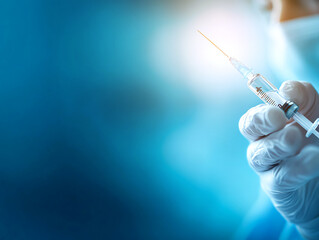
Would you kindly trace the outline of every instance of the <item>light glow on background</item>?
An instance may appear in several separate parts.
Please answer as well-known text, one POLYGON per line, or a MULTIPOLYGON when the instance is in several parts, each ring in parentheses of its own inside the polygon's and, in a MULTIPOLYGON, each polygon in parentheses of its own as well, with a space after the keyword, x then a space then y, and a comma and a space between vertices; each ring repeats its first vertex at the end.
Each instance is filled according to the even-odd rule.
POLYGON ((177 80, 181 79, 200 99, 206 99, 215 100, 236 94, 240 91, 245 91, 246 84, 224 56, 210 43, 197 32, 198 29, 207 36, 229 55, 237 58, 248 65, 254 63, 254 67, 258 66, 263 49, 260 49, 260 42, 265 41, 256 26, 255 19, 252 19, 252 14, 241 4, 237 5, 233 4, 227 7, 223 6, 219 7, 215 4, 211 8, 199 9, 194 8, 194 11, 186 19, 182 19, 178 24, 164 26, 156 31, 152 38, 151 49, 153 60, 155 64, 155 68, 164 78, 177 80), (178 72, 182 73, 183 77, 176 75, 178 72))
MULTIPOLYGON (((246 141, 239 133, 238 126, 238 120, 243 113, 259 101, 247 88, 246 83, 231 65, 222 53, 196 31, 200 30, 229 55, 237 58, 249 66, 262 73, 267 73, 265 46, 266 41, 264 29, 260 27, 260 21, 247 5, 241 3, 223 3, 219 6, 216 2, 209 6, 198 8, 194 7, 189 13, 169 21, 156 29, 150 39, 150 56, 153 68, 160 77, 165 81, 177 82, 181 85, 186 85, 202 104, 196 113, 191 122, 173 133, 167 138, 163 147, 165 158, 173 169, 200 186, 218 193, 222 203, 233 213, 245 214, 259 192, 242 189, 256 189, 259 181, 251 181, 252 177, 258 178, 249 169, 246 163, 245 155, 246 141), (234 195, 241 195, 241 199, 232 205, 234 195), (239 181, 232 181, 232 179, 242 179, 239 181), (249 99, 253 100, 249 105, 249 99)), ((224 212, 224 218, 231 217, 224 212)))

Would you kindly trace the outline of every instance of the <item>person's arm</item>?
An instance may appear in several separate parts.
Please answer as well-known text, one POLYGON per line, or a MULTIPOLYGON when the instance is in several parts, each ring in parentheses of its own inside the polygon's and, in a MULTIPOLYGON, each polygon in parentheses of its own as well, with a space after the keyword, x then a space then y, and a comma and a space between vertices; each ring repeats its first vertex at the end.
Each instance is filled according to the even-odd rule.
POLYGON ((319 14, 319 1, 317 0, 265 0, 264 4, 262 5, 267 6, 266 9, 271 11, 272 19, 275 21, 279 22, 283 22, 291 20, 298 18, 305 17, 317 14, 319 14))
MULTIPOLYGON (((299 231, 306 239, 319 239, 319 140, 314 136, 308 139, 305 136, 305 131, 297 124, 293 122, 288 123, 282 110, 278 108, 265 105, 260 105, 249 110, 241 119, 239 125, 241 131, 244 136, 251 141, 247 153, 248 160, 250 165, 260 178, 262 187, 271 200, 276 209, 290 222, 295 223, 299 231)), ((312 121, 319 116, 319 95, 309 83, 303 82, 290 81, 284 83, 280 89, 282 95, 287 99, 294 101, 300 108, 300 112, 312 121)))

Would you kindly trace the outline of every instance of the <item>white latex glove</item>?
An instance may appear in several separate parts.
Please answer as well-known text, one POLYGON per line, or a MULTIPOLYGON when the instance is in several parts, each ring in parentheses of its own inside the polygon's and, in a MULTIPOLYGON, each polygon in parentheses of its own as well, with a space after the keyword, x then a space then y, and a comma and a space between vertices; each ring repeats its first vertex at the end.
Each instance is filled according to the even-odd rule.
MULTIPOLYGON (((280 213, 290 222, 296 224, 297 228, 303 237, 307 239, 319 239, 319 141, 315 136, 311 136, 308 140, 305 136, 305 132, 297 123, 293 122, 288 123, 283 111, 278 108, 265 105, 260 105, 251 109, 240 119, 239 126, 241 133, 251 142, 248 148, 247 156, 250 165, 257 173, 260 177, 262 187, 280 213)), ((285 98, 294 102, 300 107, 299 111, 312 121, 319 117, 319 98, 318 94, 311 84, 304 82, 288 81, 281 86, 280 91, 285 98)))

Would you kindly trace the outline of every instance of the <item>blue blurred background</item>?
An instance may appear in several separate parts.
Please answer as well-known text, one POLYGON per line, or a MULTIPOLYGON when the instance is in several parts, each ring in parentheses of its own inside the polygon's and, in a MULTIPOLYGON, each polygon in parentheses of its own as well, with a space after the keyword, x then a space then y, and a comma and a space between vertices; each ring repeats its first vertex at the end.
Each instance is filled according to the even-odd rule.
POLYGON ((199 1, 190 0, 150 1, 57 0, 53 1, 27 0, 2 0, 0 10, 0 68, 1 72, 0 105, 1 158, 0 167, 0 239, 228 239, 235 235, 259 197, 259 180, 246 163, 246 148, 248 143, 240 134, 238 127, 239 118, 246 110, 260 102, 247 88, 245 83, 222 56, 195 30, 199 29, 213 39, 224 49, 269 77, 271 73, 266 64, 266 33, 261 15, 247 0, 221 0, 199 1))

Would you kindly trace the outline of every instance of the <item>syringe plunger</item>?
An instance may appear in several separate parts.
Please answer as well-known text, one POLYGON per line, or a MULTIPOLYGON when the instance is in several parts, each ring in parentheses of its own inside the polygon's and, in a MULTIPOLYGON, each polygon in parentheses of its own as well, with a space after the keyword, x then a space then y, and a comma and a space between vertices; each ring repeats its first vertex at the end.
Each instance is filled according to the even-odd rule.
POLYGON ((306 137, 310 137, 313 133, 318 139, 319 137, 319 132, 315 130, 318 127, 319 123, 319 118, 313 123, 309 120, 303 115, 298 112, 293 116, 293 118, 294 120, 307 131, 306 137))

